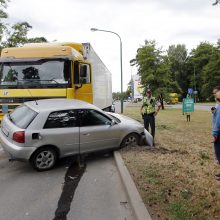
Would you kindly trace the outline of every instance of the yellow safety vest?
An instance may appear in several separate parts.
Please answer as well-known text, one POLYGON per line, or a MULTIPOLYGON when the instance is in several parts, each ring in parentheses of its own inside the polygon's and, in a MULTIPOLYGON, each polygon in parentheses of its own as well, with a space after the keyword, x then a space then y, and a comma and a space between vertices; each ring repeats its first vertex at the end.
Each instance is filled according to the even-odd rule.
POLYGON ((152 97, 149 99, 146 97, 144 97, 143 100, 143 105, 144 113, 146 114, 150 114, 155 112, 156 100, 154 97, 152 97))

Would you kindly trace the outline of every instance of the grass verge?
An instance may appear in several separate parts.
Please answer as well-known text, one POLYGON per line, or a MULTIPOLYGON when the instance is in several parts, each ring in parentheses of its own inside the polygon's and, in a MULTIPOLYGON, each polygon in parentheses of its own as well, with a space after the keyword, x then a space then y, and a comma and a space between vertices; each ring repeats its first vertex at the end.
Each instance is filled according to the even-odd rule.
MULTIPOLYGON (((186 122, 186 118, 182 114, 181 110, 173 110, 169 109, 161 111, 156 118, 156 148, 151 148, 137 147, 122 150, 122 156, 151 215, 153 219, 187 220, 220 219, 220 181, 216 181, 213 174, 220 173, 220 169, 215 160, 211 141, 212 139, 210 134, 211 128, 211 113, 204 111, 197 111, 191 115, 191 122, 186 122)), ((140 110, 140 106, 129 104, 125 110, 125 114, 141 122, 140 110)))

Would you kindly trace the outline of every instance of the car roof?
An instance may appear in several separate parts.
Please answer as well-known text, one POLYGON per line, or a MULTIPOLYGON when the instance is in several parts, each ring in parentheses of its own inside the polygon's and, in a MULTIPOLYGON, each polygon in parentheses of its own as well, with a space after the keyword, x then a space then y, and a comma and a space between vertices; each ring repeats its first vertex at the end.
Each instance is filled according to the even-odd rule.
POLYGON ((44 111, 56 111, 68 109, 95 109, 99 111, 101 110, 97 107, 91 104, 80 100, 74 99, 69 99, 61 98, 59 99, 42 99, 34 101, 25 102, 24 104, 26 105, 37 112, 44 111))

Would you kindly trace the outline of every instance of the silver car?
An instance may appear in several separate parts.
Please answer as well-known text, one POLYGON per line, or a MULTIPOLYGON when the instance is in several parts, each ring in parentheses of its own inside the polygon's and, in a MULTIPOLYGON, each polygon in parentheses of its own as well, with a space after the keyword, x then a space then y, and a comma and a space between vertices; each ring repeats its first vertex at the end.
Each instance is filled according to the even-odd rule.
POLYGON ((27 102, 15 109, 12 113, 5 115, 2 121, 0 133, 1 143, 4 150, 14 159, 25 160, 29 161, 35 169, 41 171, 51 169, 59 158, 61 158, 72 155, 83 154, 103 150, 115 149, 126 146, 138 144, 140 140, 145 139, 152 146, 152 137, 139 122, 125 116, 113 113, 108 113, 104 112, 95 106, 79 100, 57 99, 47 99, 35 101, 27 102))

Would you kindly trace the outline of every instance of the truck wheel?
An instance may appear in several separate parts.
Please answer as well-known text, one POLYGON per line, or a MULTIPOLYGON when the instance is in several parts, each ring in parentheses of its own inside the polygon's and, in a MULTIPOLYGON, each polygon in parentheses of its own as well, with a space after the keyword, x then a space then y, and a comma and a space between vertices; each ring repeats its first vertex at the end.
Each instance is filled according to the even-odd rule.
POLYGON ((32 167, 38 171, 45 171, 53 168, 56 163, 58 156, 57 158, 57 153, 53 148, 49 147, 45 147, 36 151, 33 155, 30 160, 32 167))
POLYGON ((123 140, 120 146, 121 148, 126 147, 133 146, 137 146, 139 142, 139 138, 137 134, 133 133, 132 133, 128 135, 123 139, 123 140))

